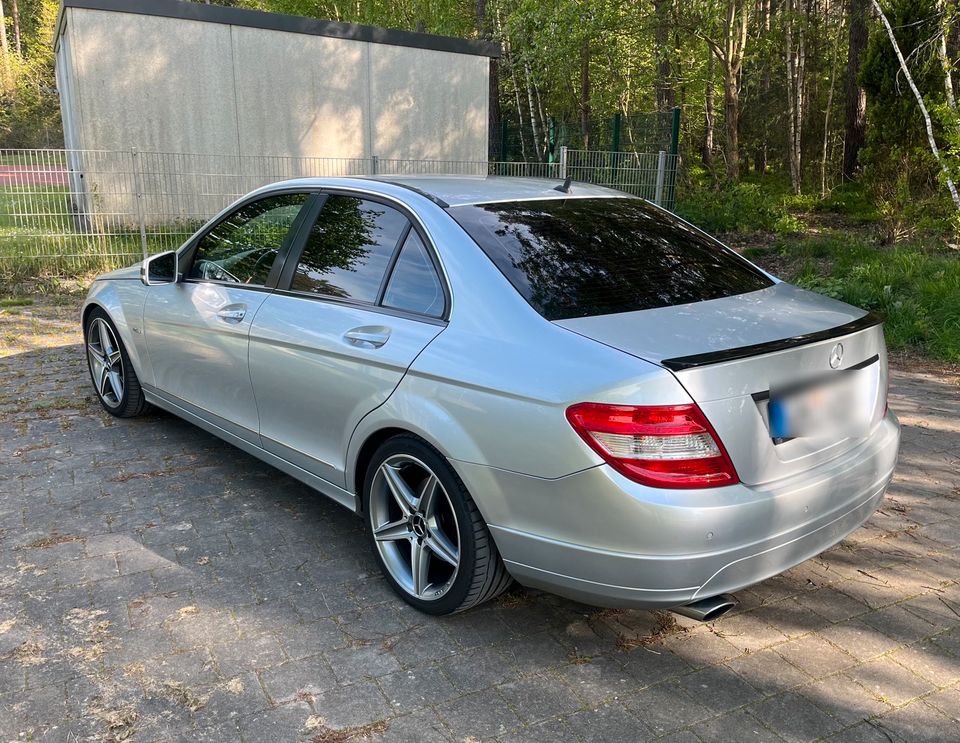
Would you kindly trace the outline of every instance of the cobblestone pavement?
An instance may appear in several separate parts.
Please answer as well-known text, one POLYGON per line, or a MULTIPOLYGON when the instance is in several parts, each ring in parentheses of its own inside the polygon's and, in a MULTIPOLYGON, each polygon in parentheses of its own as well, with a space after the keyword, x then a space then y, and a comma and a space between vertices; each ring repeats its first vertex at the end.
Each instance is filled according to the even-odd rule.
POLYGON ((960 740, 960 403, 956 378, 944 373, 897 372, 890 401, 905 425, 899 474, 880 513, 837 548, 741 594, 739 611, 707 626, 663 613, 601 610, 518 588, 482 609, 442 620, 419 615, 393 596, 379 576, 357 518, 294 481, 172 416, 158 413, 133 421, 113 421, 92 402, 75 322, 76 306, 45 303, 0 312, 0 740, 275 741, 448 740, 553 741, 843 741, 887 743, 960 740))

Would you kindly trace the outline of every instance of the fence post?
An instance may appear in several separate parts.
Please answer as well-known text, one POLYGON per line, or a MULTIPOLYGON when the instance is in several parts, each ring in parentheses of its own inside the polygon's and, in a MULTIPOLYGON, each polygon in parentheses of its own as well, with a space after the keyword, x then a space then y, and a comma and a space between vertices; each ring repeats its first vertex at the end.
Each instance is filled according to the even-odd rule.
POLYGON ((658 154, 658 161, 656 179, 655 194, 654 203, 661 207, 663 202, 663 192, 665 180, 666 160, 667 153, 661 149, 658 154))
POLYGON ((567 178, 567 167, 568 147, 565 145, 560 147, 560 172, 559 177, 563 179, 567 178))
POLYGON ((612 132, 611 151, 615 153, 620 151, 621 125, 622 117, 620 112, 616 112, 613 116, 612 125, 612 132))
POLYGON ((148 250, 146 234, 145 216, 143 205, 143 195, 142 177, 139 153, 134 147, 131 151, 136 193, 137 214, 138 218, 143 258, 148 258, 148 250))
POLYGON ((377 155, 371 155, 371 175, 375 175, 378 173, 379 159, 377 155))
POLYGON ((681 111, 680 107, 674 107, 672 111, 670 154, 675 156, 678 155, 678 151, 680 127, 681 111))

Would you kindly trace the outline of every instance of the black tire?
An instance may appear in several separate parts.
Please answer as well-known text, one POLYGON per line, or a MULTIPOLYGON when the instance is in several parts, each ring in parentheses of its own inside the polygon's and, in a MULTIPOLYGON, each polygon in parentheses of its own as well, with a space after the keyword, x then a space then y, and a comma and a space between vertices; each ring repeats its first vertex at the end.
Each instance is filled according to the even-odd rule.
POLYGON ((487 526, 463 482, 442 455, 421 439, 408 433, 391 437, 376 450, 366 470, 362 495, 363 511, 367 534, 382 573, 395 592, 408 603, 423 612, 434 615, 447 615, 463 611, 483 603, 499 595, 514 582, 506 569, 487 526), (404 589, 393 576, 384 562, 373 536, 373 526, 370 507, 371 489, 376 472, 387 459, 398 454, 412 455, 430 467, 445 490, 456 515, 459 536, 460 564, 452 585, 444 596, 435 600, 421 600, 404 589))
POLYGON ((140 383, 126 349, 114 323, 106 312, 97 306, 89 312, 84 329, 85 352, 88 348, 91 341, 90 334, 96 320, 101 320, 107 324, 112 331, 121 360, 123 373, 123 394, 115 405, 106 400, 99 390, 90 353, 86 353, 88 368, 96 397, 106 412, 118 418, 128 418, 140 416, 149 411, 151 407, 144 396, 140 383))

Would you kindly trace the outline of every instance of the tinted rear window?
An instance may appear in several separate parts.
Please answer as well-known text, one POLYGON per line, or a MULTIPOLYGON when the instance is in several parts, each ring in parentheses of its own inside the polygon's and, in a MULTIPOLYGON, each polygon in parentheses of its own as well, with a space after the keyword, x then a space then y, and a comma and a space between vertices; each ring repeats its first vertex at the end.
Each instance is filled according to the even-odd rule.
POLYGON ((448 208, 449 213, 473 238, 519 292, 544 317, 551 320, 626 312, 709 300, 758 290, 772 285, 773 281, 733 252, 648 203, 637 199, 602 199, 598 198, 513 202, 448 208))

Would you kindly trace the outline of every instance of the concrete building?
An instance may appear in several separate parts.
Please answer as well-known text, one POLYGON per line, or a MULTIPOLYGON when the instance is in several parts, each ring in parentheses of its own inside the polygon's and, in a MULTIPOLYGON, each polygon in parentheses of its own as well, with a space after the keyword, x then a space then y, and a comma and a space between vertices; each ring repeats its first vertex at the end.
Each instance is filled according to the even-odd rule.
MULTIPOLYGON (((205 156, 204 175, 238 175, 228 171, 253 167, 241 157, 381 159, 486 160, 488 144, 489 61, 500 54, 497 44, 172 0, 63 0, 57 28, 56 69, 67 149, 136 151, 142 153, 187 153, 205 156)), ((98 211, 121 210, 113 196, 131 188, 147 194, 167 190, 165 184, 133 181, 176 177, 167 166, 125 168, 127 183, 99 173, 120 170, 103 164, 92 168, 89 156, 72 168, 86 180, 75 189, 99 197, 98 211)), ((192 196, 202 191, 240 192, 264 179, 254 172, 244 183, 191 185, 178 182, 181 206, 141 203, 139 208, 154 216, 172 210, 186 217, 207 213, 214 204, 198 203, 192 196)), ((281 175, 307 174, 302 164, 281 175)), ((372 169, 359 162, 350 167, 361 172, 372 169)))

